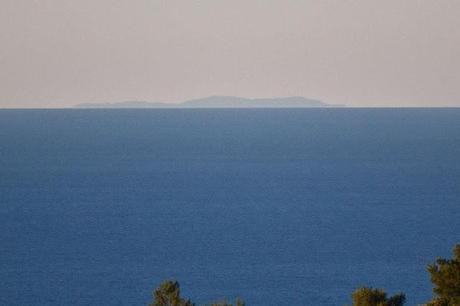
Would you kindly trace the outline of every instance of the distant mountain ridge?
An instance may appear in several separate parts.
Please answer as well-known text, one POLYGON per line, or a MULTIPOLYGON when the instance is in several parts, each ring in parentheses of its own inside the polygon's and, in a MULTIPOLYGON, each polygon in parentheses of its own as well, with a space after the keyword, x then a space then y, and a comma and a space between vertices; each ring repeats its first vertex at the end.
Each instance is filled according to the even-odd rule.
POLYGON ((290 97, 268 98, 257 98, 253 99, 230 96, 211 96, 203 98, 190 100, 185 101, 185 102, 172 104, 172 103, 138 101, 129 101, 113 103, 84 103, 73 106, 76 108, 300 108, 335 107, 343 107, 343 105, 338 105, 325 103, 319 100, 296 96, 290 97))

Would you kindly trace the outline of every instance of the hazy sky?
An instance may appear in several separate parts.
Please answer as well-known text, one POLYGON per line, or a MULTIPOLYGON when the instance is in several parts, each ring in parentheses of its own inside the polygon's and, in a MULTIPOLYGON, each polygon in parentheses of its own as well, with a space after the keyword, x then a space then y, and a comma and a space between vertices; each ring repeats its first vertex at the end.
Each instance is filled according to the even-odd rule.
POLYGON ((302 0, 228 0, 179 1, 169 0, 0 0, 0 107, 63 107, 82 102, 111 102, 127 100, 141 100, 173 102, 216 94, 252 97, 267 97, 300 95, 353 106, 449 106, 460 106, 460 0, 454 0, 302 0))

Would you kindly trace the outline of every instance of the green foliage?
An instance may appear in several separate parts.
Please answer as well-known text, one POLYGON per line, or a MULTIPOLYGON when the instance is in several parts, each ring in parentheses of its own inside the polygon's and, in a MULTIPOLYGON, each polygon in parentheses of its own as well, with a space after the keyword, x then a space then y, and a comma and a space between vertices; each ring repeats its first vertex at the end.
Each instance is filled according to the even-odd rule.
POLYGON ((365 306, 378 305, 383 302, 386 301, 386 294, 383 290, 379 289, 376 289, 365 287, 357 289, 352 295, 353 305, 354 306, 365 306))
POLYGON ((380 289, 376 289, 368 287, 363 287, 356 290, 352 295, 353 302, 353 306, 401 306, 404 304, 406 299, 404 294, 402 293, 387 298, 387 294, 384 290, 380 289))
MULTIPOLYGON (((231 303, 229 303, 225 301, 221 302, 216 302, 211 304, 210 306, 233 306, 233 304, 231 303)), ((245 305, 244 301, 243 301, 239 299, 237 299, 234 305, 237 306, 245 306, 245 305)))
MULTIPOLYGON (((149 306, 196 306, 188 299, 186 300, 180 297, 180 284, 176 281, 168 281, 163 282, 160 286, 155 289, 153 294, 154 300, 149 306)), ((213 303, 209 306, 233 306, 233 304, 224 301, 224 302, 213 303)), ((234 305, 237 306, 245 306, 245 304, 241 299, 237 299, 234 305)))
POLYGON ((155 289, 154 294, 154 302, 148 305, 151 306, 195 306, 190 300, 186 300, 180 297, 180 284, 176 281, 164 281, 159 287, 155 289))
MULTIPOLYGON (((431 280, 434 285, 435 298, 424 306, 460 306, 460 243, 454 247, 453 254, 453 259, 448 259, 438 258, 433 264, 428 265, 428 271, 430 274, 431 280)), ((387 297, 387 293, 382 289, 378 289, 369 287, 363 287, 358 289, 352 294, 353 306, 403 306, 406 300, 405 294, 402 293, 387 297)), ((180 287, 178 281, 164 281, 154 292, 154 301, 148 306, 192 306, 196 305, 189 300, 184 299, 180 297, 180 287)), ((209 306, 233 306, 233 304, 225 301, 210 304, 209 306)), ((242 300, 237 299, 234 306, 246 306, 242 300)))
POLYGON ((460 304, 451 304, 448 300, 441 298, 436 298, 431 301, 428 303, 424 305, 427 306, 453 306, 460 305, 460 304))
POLYGON ((458 244, 454 247, 453 254, 453 259, 448 259, 438 258, 433 264, 428 265, 428 271, 430 274, 431 280, 434 285, 434 289, 433 290, 437 297, 426 305, 433 306, 456 306, 460 305, 460 244, 458 244))
POLYGON ((401 306, 405 304, 406 298, 404 293, 400 293, 393 296, 388 299, 385 305, 390 306, 401 306))

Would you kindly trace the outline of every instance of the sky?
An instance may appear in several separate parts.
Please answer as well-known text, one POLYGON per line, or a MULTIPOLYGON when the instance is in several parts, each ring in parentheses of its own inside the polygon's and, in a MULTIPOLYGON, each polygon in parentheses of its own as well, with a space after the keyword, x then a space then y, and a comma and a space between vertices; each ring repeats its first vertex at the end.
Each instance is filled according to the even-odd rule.
POLYGON ((460 1, 456 0, 248 0, 213 0, 191 1, 180 0, 0 0, 0 108, 66 107, 85 102, 158 101, 174 103, 211 95, 232 95, 252 98, 263 97, 300 96, 320 99, 325 102, 345 104, 351 106, 460 106, 460 1))

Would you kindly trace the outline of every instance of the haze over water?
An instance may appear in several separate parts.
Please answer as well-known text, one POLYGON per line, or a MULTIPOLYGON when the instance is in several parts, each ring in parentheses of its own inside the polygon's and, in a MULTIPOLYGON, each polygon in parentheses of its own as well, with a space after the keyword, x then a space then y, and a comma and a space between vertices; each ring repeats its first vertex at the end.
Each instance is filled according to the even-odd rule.
POLYGON ((0 108, 60 108, 82 103, 129 101, 161 101, 172 103, 212 95, 229 95, 251 97, 305 96, 332 103, 363 107, 370 106, 425 106, 429 107, 460 106, 460 15, 460 0, 392 0, 380 1, 358 0, 349 1, 325 0, 234 0, 228 1, 97 0, 2 0, 0 4, 0 108))
POLYGON ((198 303, 240 296, 250 305, 300 305, 306 301, 315 305, 342 305, 350 302, 350 294, 355 288, 364 285, 386 288, 391 293, 406 292, 409 306, 429 301, 432 289, 425 267, 438 256, 449 257, 452 246, 458 242, 460 230, 460 109, 307 109, 203 110, 0 110, 0 278, 0 305, 143 305, 150 301, 152 289, 164 279, 175 278, 181 282, 183 295, 198 303))

